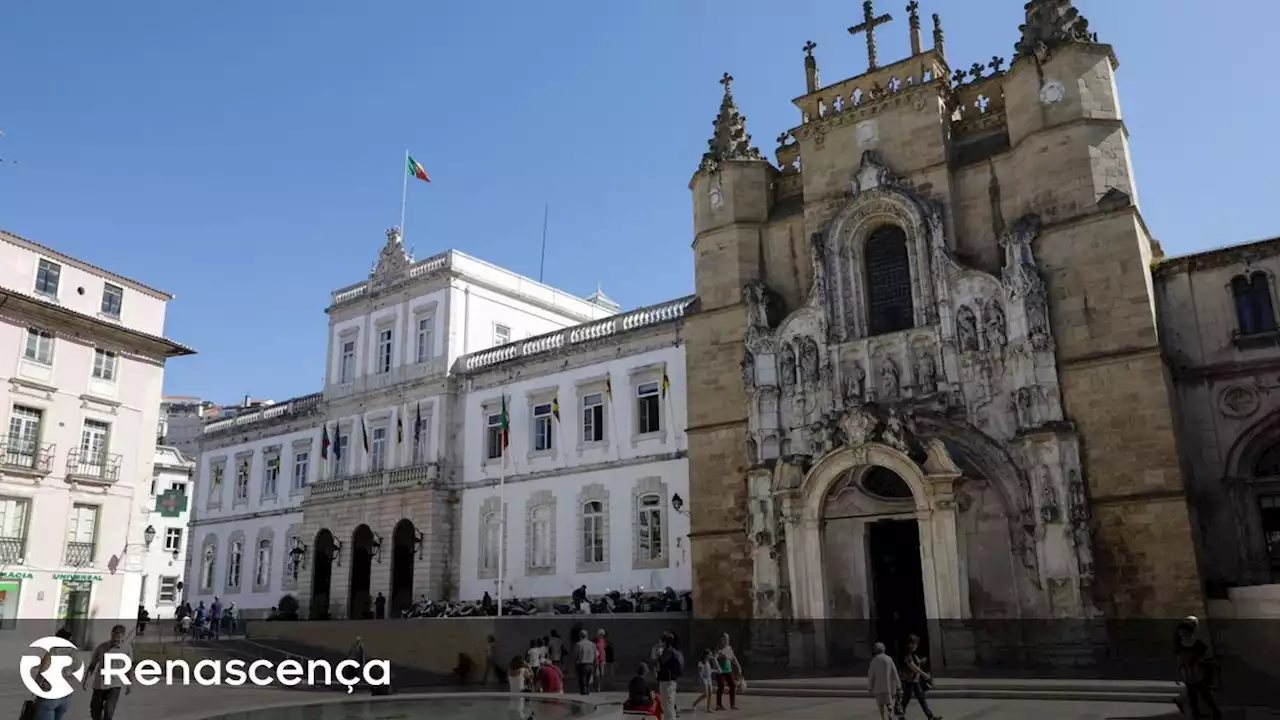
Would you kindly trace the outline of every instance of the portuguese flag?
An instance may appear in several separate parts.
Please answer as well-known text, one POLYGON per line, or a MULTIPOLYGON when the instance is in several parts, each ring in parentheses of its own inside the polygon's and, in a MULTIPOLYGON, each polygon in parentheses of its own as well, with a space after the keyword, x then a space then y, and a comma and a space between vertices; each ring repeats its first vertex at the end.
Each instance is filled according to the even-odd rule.
POLYGON ((407 158, 407 175, 426 182, 431 182, 430 178, 422 165, 409 155, 407 158))

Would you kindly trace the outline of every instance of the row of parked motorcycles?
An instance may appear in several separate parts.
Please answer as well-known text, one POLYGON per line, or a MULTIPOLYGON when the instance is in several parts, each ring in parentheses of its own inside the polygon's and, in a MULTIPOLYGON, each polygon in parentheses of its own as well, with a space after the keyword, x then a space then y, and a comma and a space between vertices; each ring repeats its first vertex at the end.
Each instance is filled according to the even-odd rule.
MULTIPOLYGON (((574 592, 570 603, 554 604, 553 614, 566 615, 665 612, 692 612, 691 592, 678 593, 670 586, 659 592, 647 592, 641 587, 624 594, 617 590, 607 591, 604 595, 590 597, 584 585, 574 592)), ((486 593, 483 599, 476 601, 436 601, 424 598, 402 612, 403 618, 433 618, 498 616, 497 603, 486 593)), ((502 602, 502 616, 524 616, 541 614, 538 606, 532 599, 510 598, 502 602)))

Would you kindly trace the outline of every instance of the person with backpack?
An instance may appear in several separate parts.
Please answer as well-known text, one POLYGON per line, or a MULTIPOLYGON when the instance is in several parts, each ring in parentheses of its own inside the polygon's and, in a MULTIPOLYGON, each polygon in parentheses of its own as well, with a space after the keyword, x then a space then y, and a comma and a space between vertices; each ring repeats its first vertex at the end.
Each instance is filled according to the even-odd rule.
POLYGON ((668 631, 663 633, 660 642, 661 648, 657 671, 657 680, 662 709, 662 717, 668 720, 676 717, 677 713, 676 697, 678 681, 682 673, 684 660, 679 648, 679 638, 672 632, 668 631))

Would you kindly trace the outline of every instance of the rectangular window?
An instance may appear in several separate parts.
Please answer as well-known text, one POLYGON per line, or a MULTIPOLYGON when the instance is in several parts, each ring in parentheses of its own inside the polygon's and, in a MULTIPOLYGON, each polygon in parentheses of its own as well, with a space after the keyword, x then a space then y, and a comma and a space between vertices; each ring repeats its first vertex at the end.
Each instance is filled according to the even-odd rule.
POLYGON ((153 477, 150 484, 150 494, 155 497, 158 493, 158 478, 153 477))
POLYGON ((350 434, 342 434, 337 439, 336 447, 339 449, 335 454, 337 461, 337 471, 339 478, 347 474, 350 439, 350 434))
POLYGON ((22 555, 22 545, 20 541, 25 540, 27 528, 26 524, 30 510, 30 500, 23 498, 0 498, 0 562, 7 563, 15 563, 22 555), (19 541, 16 547, 10 549, 9 544, 15 541, 19 541))
POLYGON ((250 465, 247 459, 238 463, 235 486, 235 500, 247 500, 249 492, 249 485, 250 465))
POLYGON ((583 442, 601 442, 604 438, 604 393, 592 393, 583 397, 583 442))
POLYGON ((170 553, 181 550, 183 529, 176 527, 170 527, 165 529, 164 550, 170 553))
POLYGON ((604 563, 604 520, 605 516, 604 503, 600 501, 589 501, 584 504, 582 509, 583 531, 583 545, 582 552, 583 562, 589 564, 604 563))
POLYGON ((553 424, 552 407, 550 403, 536 405, 533 410, 534 451, 550 451, 553 447, 553 424))
POLYGON ((175 604, 177 597, 177 584, 179 580, 177 576, 161 576, 159 584, 158 603, 165 604, 175 604))
POLYGON ((511 341, 511 329, 507 326, 500 324, 494 324, 494 345, 497 346, 506 344, 511 341))
POLYGON ((486 450, 487 458, 491 460, 501 458, 503 454, 502 441, 503 430, 502 427, 502 417, 500 413, 496 413, 487 415, 486 442, 486 450))
POLYGON ((292 535, 289 539, 289 545, 290 551, 285 553, 285 564, 287 575, 287 579, 294 583, 298 582, 301 566, 301 555, 292 551, 300 547, 301 541, 300 537, 292 535))
POLYGON ((344 383, 350 382, 354 379, 355 359, 355 340, 350 340, 342 342, 341 349, 339 375, 339 382, 344 383))
POLYGON ((277 483, 280 472, 280 458, 276 456, 267 459, 265 464, 263 486, 263 497, 272 497, 276 495, 277 491, 277 483))
POLYGON ((308 482, 309 466, 309 452, 297 452, 294 454, 293 477, 293 490, 299 490, 305 487, 308 482))
POLYGON ((95 477, 99 477, 104 474, 106 466, 106 457, 108 453, 110 425, 104 422, 93 420, 85 420, 82 430, 78 474, 95 477))
POLYGON ((98 514, 98 506, 85 504, 74 504, 68 527, 68 542, 91 545, 94 543, 98 514))
POLYGON ((655 433, 660 431, 660 390, 658 382, 641 383, 637 388, 637 426, 639 434, 655 433))
POLYGON ((639 499, 639 511, 637 522, 639 561, 654 561, 659 560, 663 557, 662 530, 663 517, 660 497, 655 494, 646 494, 639 499))
POLYGON ((4 464, 13 467, 35 468, 39 455, 39 442, 42 424, 42 410, 16 405, 12 409, 8 433, 8 439, 5 450, 4 464))
POLYGON ((375 368, 375 374, 384 374, 390 372, 392 364, 393 346, 393 331, 390 327, 379 332, 378 344, 377 365, 375 368))
POLYGON ((35 293, 56 299, 59 289, 61 266, 55 263, 43 259, 39 260, 35 285, 35 293))
POLYGON ((184 495, 187 493, 187 482, 179 480, 175 480, 171 482, 170 488, 175 491, 184 495))
POLYGON ((416 362, 421 363, 430 360, 433 354, 434 348, 433 330, 434 330, 434 316, 427 316, 419 319, 417 327, 417 345, 416 362))
POLYGON ((117 354, 111 351, 106 350, 96 347, 95 352, 92 376, 99 379, 110 381, 115 380, 117 368, 117 354))
POLYGON ((105 283, 101 303, 101 313, 110 317, 119 318, 121 314, 123 297, 123 288, 109 283, 105 283))
POLYGON ((384 470, 386 466, 387 429, 383 427, 377 427, 372 430, 370 442, 370 471, 377 472, 384 470))
POLYGON ((50 332, 29 327, 27 334, 24 356, 28 360, 45 365, 51 365, 53 355, 54 335, 50 332))

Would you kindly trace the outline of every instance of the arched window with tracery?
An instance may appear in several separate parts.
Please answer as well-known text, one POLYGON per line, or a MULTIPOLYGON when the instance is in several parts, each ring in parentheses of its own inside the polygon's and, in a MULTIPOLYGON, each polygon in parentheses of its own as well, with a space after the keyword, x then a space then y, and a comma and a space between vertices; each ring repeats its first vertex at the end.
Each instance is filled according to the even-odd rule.
POLYGON ((886 225, 875 230, 867 240, 864 251, 869 335, 877 335, 908 329, 914 326, 914 316, 910 266, 906 235, 902 228, 892 225, 886 225))
POLYGON ((1256 271, 1249 275, 1242 274, 1234 277, 1231 284, 1238 322, 1239 335, 1250 335, 1275 331, 1277 327, 1268 275, 1263 272, 1256 271))

